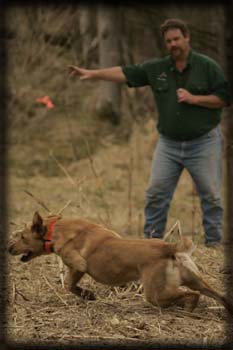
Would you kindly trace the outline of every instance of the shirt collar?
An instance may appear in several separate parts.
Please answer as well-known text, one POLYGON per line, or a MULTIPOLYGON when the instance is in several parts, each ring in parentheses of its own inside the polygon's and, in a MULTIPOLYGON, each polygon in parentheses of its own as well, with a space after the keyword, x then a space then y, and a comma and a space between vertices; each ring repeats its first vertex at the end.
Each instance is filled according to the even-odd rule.
MULTIPOLYGON (((184 71, 188 68, 192 66, 193 62, 193 52, 191 48, 190 49, 189 53, 188 55, 186 67, 185 66, 184 71)), ((169 56, 170 64, 170 70, 173 72, 178 72, 178 71, 176 67, 175 62, 172 58, 173 57, 169 56)))

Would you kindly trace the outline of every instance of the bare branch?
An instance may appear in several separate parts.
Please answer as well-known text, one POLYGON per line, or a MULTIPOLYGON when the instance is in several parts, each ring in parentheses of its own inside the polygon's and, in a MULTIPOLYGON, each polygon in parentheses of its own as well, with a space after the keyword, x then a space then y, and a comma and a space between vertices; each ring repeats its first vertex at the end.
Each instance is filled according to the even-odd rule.
POLYGON ((24 190, 24 192, 30 196, 39 204, 48 212, 49 212, 50 215, 51 213, 51 212, 48 208, 44 203, 45 202, 43 202, 32 194, 32 193, 27 190, 24 190))
POLYGON ((167 240, 169 236, 173 233, 174 233, 176 226, 178 229, 178 233, 181 237, 182 235, 182 234, 180 222, 178 219, 173 226, 171 228, 164 236, 163 240, 167 240))
POLYGON ((61 216, 62 212, 70 205, 72 201, 70 200, 69 200, 62 209, 58 212, 57 216, 61 216))
POLYGON ((75 182, 68 172, 64 167, 57 159, 54 155, 52 151, 50 151, 49 155, 55 162, 58 166, 65 174, 69 180, 72 184, 73 185, 75 186, 76 185, 75 182))

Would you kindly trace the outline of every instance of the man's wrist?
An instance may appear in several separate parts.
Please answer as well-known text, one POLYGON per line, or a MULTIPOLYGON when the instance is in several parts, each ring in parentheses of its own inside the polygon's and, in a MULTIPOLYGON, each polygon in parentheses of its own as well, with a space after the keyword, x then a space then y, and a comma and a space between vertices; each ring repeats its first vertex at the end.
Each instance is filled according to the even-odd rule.
POLYGON ((199 100, 199 96, 197 95, 192 95, 192 104, 194 105, 198 105, 200 101, 199 100))
POLYGON ((92 79, 101 79, 101 77, 99 73, 99 70, 92 70, 91 75, 92 79))

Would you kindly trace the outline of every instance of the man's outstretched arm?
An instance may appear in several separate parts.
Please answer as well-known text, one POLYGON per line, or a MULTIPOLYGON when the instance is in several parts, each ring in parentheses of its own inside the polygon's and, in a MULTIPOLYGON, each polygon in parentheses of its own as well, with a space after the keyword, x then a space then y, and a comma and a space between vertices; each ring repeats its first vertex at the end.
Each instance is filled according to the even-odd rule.
POLYGON ((120 66, 110 67, 112 68, 96 69, 92 70, 88 69, 84 69, 73 65, 69 65, 68 68, 70 71, 70 75, 71 77, 78 76, 80 77, 80 80, 100 80, 111 81, 120 83, 124 83, 126 82, 126 78, 120 66))

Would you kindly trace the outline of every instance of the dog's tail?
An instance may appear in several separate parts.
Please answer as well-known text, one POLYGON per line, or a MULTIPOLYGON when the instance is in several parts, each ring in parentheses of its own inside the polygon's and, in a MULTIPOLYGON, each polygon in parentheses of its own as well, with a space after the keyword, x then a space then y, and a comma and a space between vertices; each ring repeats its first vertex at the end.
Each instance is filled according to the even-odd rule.
POLYGON ((193 242, 191 238, 187 236, 181 236, 180 240, 176 243, 175 244, 175 251, 178 252, 184 252, 191 255, 192 252, 194 248, 194 246, 193 242))

